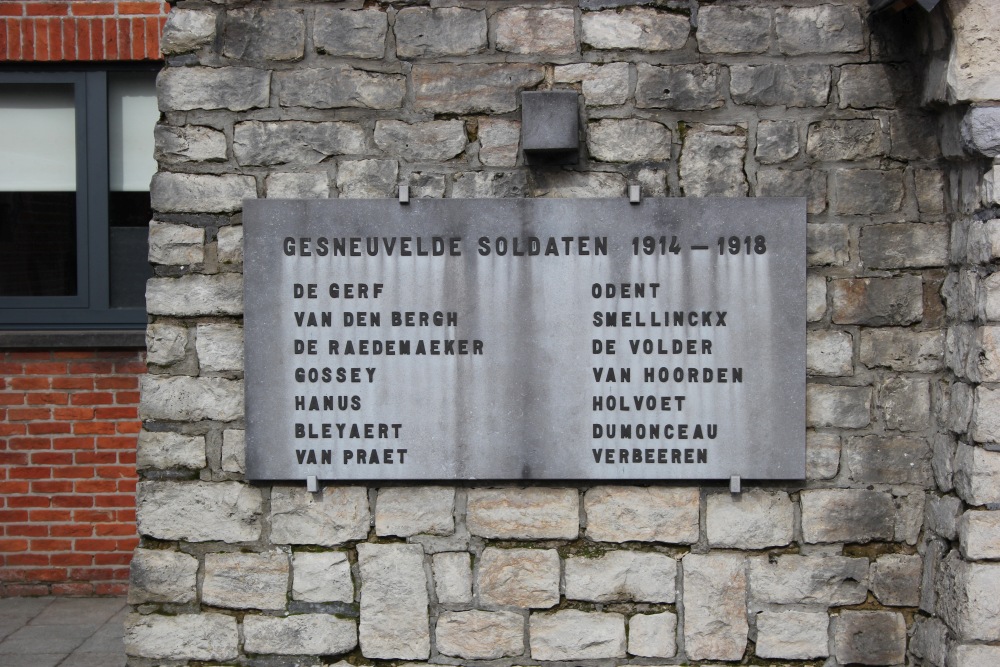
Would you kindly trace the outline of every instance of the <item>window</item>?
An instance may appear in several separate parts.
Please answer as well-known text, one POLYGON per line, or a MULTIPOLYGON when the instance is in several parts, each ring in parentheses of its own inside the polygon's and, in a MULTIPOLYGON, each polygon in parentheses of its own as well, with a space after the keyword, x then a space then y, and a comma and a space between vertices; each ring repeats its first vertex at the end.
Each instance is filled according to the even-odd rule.
POLYGON ((156 168, 153 151, 153 129, 158 117, 155 94, 155 70, 118 70, 0 72, 0 314, 0 329, 92 329, 141 328, 145 326, 144 287, 151 272, 147 259, 148 223, 151 217, 149 182, 156 168))

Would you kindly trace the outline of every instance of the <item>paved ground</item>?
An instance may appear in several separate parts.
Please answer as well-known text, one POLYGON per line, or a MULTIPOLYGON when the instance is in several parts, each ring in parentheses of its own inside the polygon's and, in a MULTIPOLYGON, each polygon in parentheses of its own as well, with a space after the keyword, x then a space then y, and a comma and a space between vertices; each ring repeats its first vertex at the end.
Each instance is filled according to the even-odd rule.
POLYGON ((123 598, 47 598, 0 598, 0 664, 4 667, 122 667, 126 664, 122 639, 126 604, 123 598))

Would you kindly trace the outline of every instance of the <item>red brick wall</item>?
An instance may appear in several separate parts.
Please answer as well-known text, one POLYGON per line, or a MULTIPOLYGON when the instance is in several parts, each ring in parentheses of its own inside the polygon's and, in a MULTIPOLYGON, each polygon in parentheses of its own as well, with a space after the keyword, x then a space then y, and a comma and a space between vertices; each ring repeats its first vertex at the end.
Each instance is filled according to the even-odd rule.
POLYGON ((139 375, 145 372, 144 352, 132 350, 91 351, 0 351, 0 596, 59 594, 123 594, 127 588, 128 565, 138 540, 135 527, 136 445, 138 429, 139 375))
POLYGON ((152 1, 102 0, 74 0, 52 1, 30 0, 0 0, 0 61, 81 61, 160 60, 159 40, 169 7, 165 2, 152 1))

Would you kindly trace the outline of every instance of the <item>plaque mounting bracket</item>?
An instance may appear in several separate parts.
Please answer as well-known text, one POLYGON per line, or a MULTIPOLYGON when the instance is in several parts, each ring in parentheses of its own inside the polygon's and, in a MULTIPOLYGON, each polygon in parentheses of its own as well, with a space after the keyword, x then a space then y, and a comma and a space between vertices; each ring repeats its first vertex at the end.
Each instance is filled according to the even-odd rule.
POLYGON ((738 475, 734 475, 730 477, 730 490, 731 494, 741 494, 741 477, 738 475))
POLYGON ((317 493, 319 490, 318 480, 317 476, 311 475, 306 477, 306 488, 309 493, 317 493))
POLYGON ((407 185, 398 185, 398 196, 399 204, 403 205, 407 205, 410 201, 409 186, 407 185))
POLYGON ((630 203, 634 205, 641 203, 641 185, 637 184, 630 184, 628 187, 628 194, 630 203))

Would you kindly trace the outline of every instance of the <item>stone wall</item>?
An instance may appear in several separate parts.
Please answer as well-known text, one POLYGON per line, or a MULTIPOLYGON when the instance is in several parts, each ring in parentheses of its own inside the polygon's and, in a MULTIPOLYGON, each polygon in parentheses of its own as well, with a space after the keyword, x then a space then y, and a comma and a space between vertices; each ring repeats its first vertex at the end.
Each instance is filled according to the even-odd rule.
POLYGON ((948 74, 949 22, 940 10, 868 17, 865 0, 735 2, 583 0, 576 2, 184 2, 171 11, 162 43, 168 66, 162 71, 150 255, 157 273, 148 286, 150 372, 143 384, 138 521, 142 542, 133 562, 126 644, 132 665, 235 664, 304 665, 383 660, 513 665, 600 660, 602 664, 717 663, 867 665, 942 664, 951 645, 959 667, 993 664, 976 642, 1000 640, 989 594, 990 567, 991 513, 962 509, 996 502, 995 424, 991 328, 957 323, 990 318, 988 264, 996 255, 990 224, 972 221, 983 165, 965 154, 957 139, 962 100, 948 74), (401 183, 416 197, 620 197, 633 182, 648 196, 805 196, 808 200, 807 480, 749 485, 737 496, 721 485, 395 485, 376 488, 327 484, 315 495, 298 486, 254 486, 243 482, 241 203, 245 197, 394 197, 401 183), (518 149, 520 90, 580 90, 583 157, 574 167, 526 167, 518 149), (974 283, 983 296, 978 309, 968 291, 974 283))

